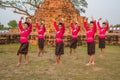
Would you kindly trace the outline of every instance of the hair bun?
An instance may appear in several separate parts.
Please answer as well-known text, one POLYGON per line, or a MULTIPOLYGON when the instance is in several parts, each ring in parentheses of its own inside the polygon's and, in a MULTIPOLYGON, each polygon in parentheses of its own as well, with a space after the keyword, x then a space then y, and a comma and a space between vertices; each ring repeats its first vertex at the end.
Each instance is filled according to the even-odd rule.
POLYGON ((106 25, 106 22, 101 23, 104 24, 106 25))
POLYGON ((92 21, 90 21, 90 23, 95 23, 92 21))
POLYGON ((59 25, 62 25, 64 23, 60 22, 59 21, 59 25))
POLYGON ((26 24, 27 24, 28 28, 30 24, 29 22, 28 22, 23 23, 26 24))

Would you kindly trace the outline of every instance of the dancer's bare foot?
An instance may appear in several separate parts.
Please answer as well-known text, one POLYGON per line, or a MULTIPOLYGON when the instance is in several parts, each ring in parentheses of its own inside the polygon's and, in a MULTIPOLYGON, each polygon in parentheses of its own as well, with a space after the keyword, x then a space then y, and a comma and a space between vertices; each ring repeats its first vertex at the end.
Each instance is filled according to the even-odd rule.
POLYGON ((76 53, 74 53, 75 58, 76 57, 76 53))
POLYGON ((43 57, 45 55, 42 53, 41 52, 40 57, 43 57))
POLYGON ((54 65, 58 65, 60 63, 57 62, 55 63, 54 64, 54 65))
POLYGON ((92 62, 91 65, 95 65, 95 62, 92 62))
POLYGON ((42 53, 42 56, 44 56, 44 53, 42 53))
POLYGON ((72 53, 70 53, 70 56, 72 56, 72 53))
POLYGON ((38 52, 38 57, 40 57, 40 54, 38 52))
POLYGON ((19 63, 15 66, 19 67, 21 64, 22 63, 19 63))
POLYGON ((27 65, 28 63, 28 61, 27 61, 23 64, 27 65))
POLYGON ((40 57, 43 57, 44 55, 45 54, 41 53, 40 57))
POLYGON ((91 64, 92 63, 87 63, 86 66, 90 66, 91 64))
POLYGON ((59 64, 62 64, 62 61, 60 61, 59 64))
POLYGON ((100 57, 103 58, 105 56, 101 54, 100 57))

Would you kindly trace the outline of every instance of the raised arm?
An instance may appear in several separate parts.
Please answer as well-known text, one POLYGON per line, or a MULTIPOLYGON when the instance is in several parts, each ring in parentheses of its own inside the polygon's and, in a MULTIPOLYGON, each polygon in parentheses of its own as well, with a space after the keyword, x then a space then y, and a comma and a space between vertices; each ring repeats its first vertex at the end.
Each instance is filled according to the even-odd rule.
POLYGON ((32 22, 30 18, 29 20, 28 18, 29 26, 28 30, 31 32, 32 30, 32 22))
POLYGON ((64 34, 65 32, 65 26, 63 22, 62 26, 62 30, 64 34))
POLYGON ((97 23, 98 29, 101 29, 100 23, 98 21, 97 23))
POLYGON ((98 29, 101 29, 100 23, 99 23, 101 19, 102 21, 102 18, 99 18, 97 23, 98 29))
POLYGON ((80 29, 80 26, 78 26, 77 31, 81 30, 80 29))
POLYGON ((63 34, 65 31, 65 27, 64 22, 65 22, 63 17, 62 19, 61 17, 62 26, 63 34))
POLYGON ((96 27, 97 29, 96 20, 94 20, 94 21, 94 28, 93 26, 94 34, 97 30, 96 27))
POLYGON ((59 30, 57 24, 55 20, 54 24, 54 28, 56 29, 57 32, 59 30))
POLYGON ((45 22, 46 21, 42 21, 44 33, 46 31, 45 22))
POLYGON ((28 30, 31 31, 32 31, 32 24, 30 23, 28 30))
POLYGON ((65 30, 65 26, 63 22, 62 27, 62 29, 65 30))
POLYGON ((93 31, 94 29, 94 34, 97 30, 95 29, 97 28, 96 21, 94 18, 94 16, 91 17, 93 22, 94 22, 93 25, 94 23, 93 31))
POLYGON ((20 30, 23 31, 24 30, 22 24, 23 17, 22 16, 18 24, 20 30))
POLYGON ((45 32, 46 32, 46 28, 44 23, 43 27, 45 32))
POLYGON ((70 26, 73 30, 74 28, 74 26, 72 22, 71 21, 70 26))
POLYGON ((36 18, 36 27, 39 31, 40 27, 40 26, 36 18))
POLYGON ((87 31, 89 28, 87 23, 87 19, 89 18, 85 18, 84 21, 84 26, 87 31))
POLYGON ((77 20, 76 22, 78 25, 77 31, 81 30, 80 29, 80 24, 77 20))
POLYGON ((105 30, 107 31, 109 26, 109 23, 107 19, 106 22, 106 26, 105 30))

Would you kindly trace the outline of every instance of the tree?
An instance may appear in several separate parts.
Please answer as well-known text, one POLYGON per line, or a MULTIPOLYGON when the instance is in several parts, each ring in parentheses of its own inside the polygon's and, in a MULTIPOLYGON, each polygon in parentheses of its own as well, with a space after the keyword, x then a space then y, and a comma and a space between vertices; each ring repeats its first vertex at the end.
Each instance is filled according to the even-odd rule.
MULTIPOLYGON (((0 3, 0 8, 5 8, 3 9, 10 8, 11 8, 15 10, 12 12, 19 14, 25 15, 29 17, 31 17, 34 13, 36 9, 38 9, 43 2, 45 0, 3 0, 5 1, 1 0, 0 3)), ((75 6, 76 9, 81 13, 85 13, 85 8, 87 8, 87 4, 88 5, 86 0, 70 0, 75 6)))
POLYGON ((81 13, 85 13, 85 8, 87 8, 88 4, 86 0, 71 0, 71 1, 74 5, 77 10, 81 13))
POLYGON ((0 30, 3 30, 4 29, 4 25, 0 23, 0 30))
POLYGON ((12 20, 8 22, 8 25, 12 28, 13 28, 17 27, 17 23, 16 20, 12 20))
POLYGON ((116 24, 115 27, 120 27, 120 24, 116 24))

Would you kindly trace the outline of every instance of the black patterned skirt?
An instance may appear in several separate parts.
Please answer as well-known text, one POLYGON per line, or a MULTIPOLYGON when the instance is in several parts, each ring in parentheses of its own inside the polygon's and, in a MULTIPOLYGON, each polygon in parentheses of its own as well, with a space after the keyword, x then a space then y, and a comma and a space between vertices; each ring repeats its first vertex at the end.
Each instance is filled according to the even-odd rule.
POLYGON ((105 48, 105 38, 99 38, 99 48, 105 48))
POLYGON ((38 46, 40 49, 44 49, 44 39, 38 39, 38 46))
POLYGON ((71 37, 70 48, 71 48, 75 49, 77 46, 77 37, 76 39, 72 39, 71 37))
POLYGON ((55 55, 60 55, 64 54, 64 43, 62 42, 60 43, 56 43, 55 55))
POLYGON ((25 43, 21 43, 21 44, 17 53, 17 55, 22 54, 26 55, 27 54, 28 54, 29 43, 27 42, 25 43))
POLYGON ((95 54, 95 42, 89 42, 91 43, 87 43, 87 47, 88 55, 92 55, 95 54))

